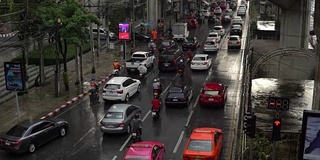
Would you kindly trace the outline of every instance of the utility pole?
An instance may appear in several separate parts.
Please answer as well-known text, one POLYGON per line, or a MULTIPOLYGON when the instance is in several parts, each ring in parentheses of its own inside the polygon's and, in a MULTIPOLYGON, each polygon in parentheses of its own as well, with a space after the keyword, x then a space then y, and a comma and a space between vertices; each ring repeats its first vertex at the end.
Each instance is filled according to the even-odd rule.
MULTIPOLYGON (((109 9, 110 5, 109 0, 107 0, 107 1, 104 14, 106 15, 104 15, 105 19, 105 25, 107 32, 108 36, 109 35, 109 31, 110 33, 109 28, 109 9)), ((106 40, 106 46, 107 44, 106 51, 107 53, 109 50, 110 45, 110 41, 108 37, 106 40)))
MULTIPOLYGON (((90 40, 91 50, 92 58, 91 56, 92 60, 92 68, 91 73, 95 73, 96 72, 95 67, 95 57, 94 44, 93 29, 93 25, 94 24, 90 23, 90 40)), ((91 2, 92 1, 88 0, 89 6, 88 5, 89 9, 89 12, 92 12, 91 6, 91 2)), ((99 36, 99 32, 98 30, 98 34, 99 36)))
MULTIPOLYGON (((97 43, 98 43, 97 48, 97 56, 98 58, 101 51, 101 43, 100 28, 100 24, 98 24, 97 29, 98 30, 97 33, 97 40, 98 38, 97 43)), ((98 17, 99 21, 101 16, 99 15, 101 14, 100 12, 101 4, 101 0, 98 0, 98 17)), ((107 39, 109 39, 109 33, 107 33, 106 38, 107 39)))
POLYGON ((29 38, 27 35, 27 29, 26 29, 28 22, 28 0, 25 0, 24 3, 25 12, 23 16, 24 16, 24 21, 23 19, 24 26, 23 26, 24 28, 22 44, 22 55, 24 59, 24 66, 25 70, 24 68, 25 74, 24 73, 25 82, 25 89, 24 93, 28 93, 28 86, 29 88, 28 80, 29 78, 27 70, 28 66, 28 54, 27 45, 29 38))
POLYGON ((131 27, 131 31, 133 32, 131 32, 133 39, 133 47, 134 49, 136 44, 135 39, 135 32, 134 34, 135 30, 134 32, 135 27, 134 29, 135 14, 135 0, 132 0, 133 5, 132 9, 133 7, 132 12, 132 19, 131 23, 132 21, 131 27))
POLYGON ((79 56, 80 48, 77 44, 76 48, 75 61, 76 78, 75 85, 79 85, 80 83, 80 75, 79 60, 79 56))
POLYGON ((320 35, 320 28, 319 24, 320 16, 320 2, 317 0, 315 2, 315 11, 314 28, 317 39, 316 58, 316 59, 315 78, 314 83, 313 97, 312 110, 320 110, 320 72, 320 45, 319 41, 320 35))

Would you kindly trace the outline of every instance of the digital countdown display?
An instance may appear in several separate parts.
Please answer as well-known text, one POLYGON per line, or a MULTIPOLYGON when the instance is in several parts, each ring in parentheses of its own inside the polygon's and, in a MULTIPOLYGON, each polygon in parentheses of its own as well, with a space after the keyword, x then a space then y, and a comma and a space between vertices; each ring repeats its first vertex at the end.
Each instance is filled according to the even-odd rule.
POLYGON ((118 33, 119 40, 130 40, 130 24, 128 23, 119 23, 119 35, 118 33))

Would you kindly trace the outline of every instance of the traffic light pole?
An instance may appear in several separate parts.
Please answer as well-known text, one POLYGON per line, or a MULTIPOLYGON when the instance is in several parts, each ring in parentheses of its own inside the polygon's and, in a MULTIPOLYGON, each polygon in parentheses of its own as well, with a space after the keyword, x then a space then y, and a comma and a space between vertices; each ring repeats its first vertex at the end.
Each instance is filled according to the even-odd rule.
MULTIPOLYGON (((276 158, 276 151, 277 141, 275 140, 273 140, 272 149, 272 160, 275 160, 276 158)), ((277 110, 276 113, 275 118, 280 118, 279 115, 279 110, 277 110)))

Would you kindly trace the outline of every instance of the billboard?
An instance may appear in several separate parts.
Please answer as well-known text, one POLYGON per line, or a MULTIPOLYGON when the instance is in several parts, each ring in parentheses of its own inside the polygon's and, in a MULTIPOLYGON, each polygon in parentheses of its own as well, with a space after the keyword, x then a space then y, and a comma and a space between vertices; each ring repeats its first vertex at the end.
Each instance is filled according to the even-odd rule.
POLYGON ((300 142, 300 146, 299 159, 308 160, 319 160, 320 158, 320 112, 316 111, 307 111, 305 110, 303 114, 302 129, 301 137, 300 142))
POLYGON ((130 40, 130 24, 128 23, 119 23, 119 35, 118 33, 119 40, 130 40))
POLYGON ((18 62, 4 62, 5 81, 6 85, 6 90, 13 91, 23 91, 25 87, 24 73, 24 69, 22 63, 18 62))

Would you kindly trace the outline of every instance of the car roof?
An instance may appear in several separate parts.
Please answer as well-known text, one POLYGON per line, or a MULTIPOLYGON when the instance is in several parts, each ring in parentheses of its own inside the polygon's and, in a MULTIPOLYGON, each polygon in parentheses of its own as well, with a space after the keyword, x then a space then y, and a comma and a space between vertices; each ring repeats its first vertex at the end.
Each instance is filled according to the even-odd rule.
POLYGON ((213 138, 213 136, 211 136, 220 130, 221 129, 213 128, 197 128, 193 130, 191 135, 190 138, 190 139, 203 140, 212 140, 213 138))
POLYGON ((111 106, 108 110, 108 112, 124 112, 129 106, 133 106, 130 104, 121 103, 119 104, 115 104, 111 106))
POLYGON ((241 27, 241 25, 237 24, 233 24, 232 27, 241 27))
POLYGON ((17 124, 19 126, 25 127, 28 128, 33 125, 39 122, 46 121, 52 121, 47 119, 43 120, 39 120, 35 119, 37 120, 32 119, 28 119, 26 120, 25 120, 17 124))
POLYGON ((223 84, 220 83, 208 82, 206 84, 205 82, 203 89, 206 90, 220 90, 221 89, 223 84))
POLYGON ((166 49, 165 51, 160 54, 160 56, 173 55, 177 53, 179 53, 179 49, 171 48, 170 49, 166 49))
POLYGON ((208 56, 208 54, 197 54, 193 57, 204 57, 208 56))
POLYGON ((173 87, 168 91, 172 93, 172 92, 176 92, 177 93, 178 92, 179 93, 183 92, 183 88, 186 86, 175 86, 173 87))
POLYGON ((233 37, 240 38, 240 36, 238 35, 232 35, 229 37, 233 37))
POLYGON ((217 32, 210 32, 209 35, 219 35, 219 33, 217 32))
POLYGON ((128 77, 122 77, 118 76, 120 77, 114 77, 107 82, 106 84, 121 84, 126 80, 130 78, 128 77))
POLYGON ((151 155, 153 147, 156 145, 161 146, 159 147, 164 147, 164 144, 159 142, 153 141, 145 141, 141 142, 138 142, 130 145, 130 147, 126 154, 126 156, 129 155, 137 155, 137 154, 137 152, 139 152, 138 154, 141 155, 145 156, 147 155, 151 155))
POLYGON ((149 52, 144 51, 137 51, 132 54, 145 54, 149 52))
POLYGON ((214 28, 221 28, 222 30, 223 26, 214 26, 214 28))

